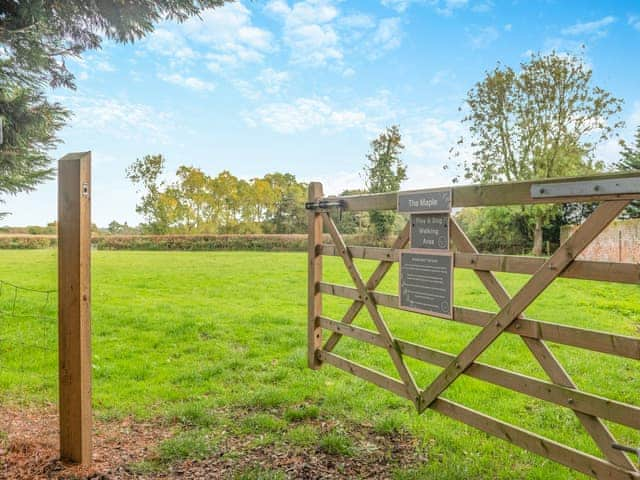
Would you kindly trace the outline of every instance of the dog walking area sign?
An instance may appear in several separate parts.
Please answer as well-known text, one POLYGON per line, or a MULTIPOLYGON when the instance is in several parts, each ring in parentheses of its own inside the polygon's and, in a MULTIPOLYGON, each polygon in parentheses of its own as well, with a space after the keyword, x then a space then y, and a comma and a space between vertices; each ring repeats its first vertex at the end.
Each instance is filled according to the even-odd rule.
POLYGON ((446 318, 452 318, 453 312, 453 256, 449 249, 450 239, 449 235, 450 225, 451 189, 439 189, 405 192, 399 192, 398 197, 398 211, 410 214, 410 251, 402 252, 400 256, 399 301, 400 308, 446 318))
POLYGON ((434 214, 411 214, 411 237, 410 242, 411 248, 430 249, 449 251, 449 213, 436 213, 434 214))

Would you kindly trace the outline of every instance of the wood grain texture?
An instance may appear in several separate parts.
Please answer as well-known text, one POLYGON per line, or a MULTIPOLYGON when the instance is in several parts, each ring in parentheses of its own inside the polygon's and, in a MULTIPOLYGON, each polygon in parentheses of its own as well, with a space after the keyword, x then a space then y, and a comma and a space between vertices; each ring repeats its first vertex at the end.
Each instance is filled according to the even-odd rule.
MULTIPOLYGON (((542 204, 577 202, 592 202, 614 200, 631 200, 640 198, 640 186, 638 192, 629 194, 570 196, 551 198, 531 198, 531 185, 545 183, 557 183, 587 181, 603 179, 618 179, 639 177, 637 172, 618 172, 613 173, 579 177, 558 178, 530 181, 495 184, 473 185, 458 185, 452 187, 452 208, 483 206, 542 204)), ((345 210, 360 211, 375 209, 386 210, 397 210, 398 192, 334 197, 328 197, 324 199, 334 201, 338 200, 343 201, 345 210)))
POLYGON ((58 292, 59 374, 60 455, 61 459, 86 465, 92 462, 92 447, 91 442, 92 426, 91 391, 91 272, 91 153, 68 154, 58 162, 58 292))
MULTIPOLYGON (((309 209, 308 214, 308 317, 307 335, 308 355, 308 366, 313 369, 320 369, 321 363, 314 352, 322 347, 322 331, 317 320, 322 313, 322 295, 319 289, 319 284, 322 280, 322 256, 319 250, 322 244, 323 220, 321 213, 309 209)), ((309 184, 308 195, 308 202, 315 202, 323 196, 323 188, 321 183, 313 182, 309 184)))

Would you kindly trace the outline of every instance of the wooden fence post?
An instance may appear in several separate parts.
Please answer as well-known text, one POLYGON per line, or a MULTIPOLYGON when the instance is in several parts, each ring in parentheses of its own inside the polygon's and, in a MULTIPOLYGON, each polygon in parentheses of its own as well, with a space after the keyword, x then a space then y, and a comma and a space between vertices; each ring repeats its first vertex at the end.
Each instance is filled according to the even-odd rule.
MULTIPOLYGON (((323 229, 323 217, 319 211, 309 210, 308 215, 308 364, 311 369, 319 369, 322 363, 316 356, 316 351, 322 349, 322 330, 319 324, 319 317, 322 313, 322 297, 318 287, 322 279, 322 257, 321 252, 323 229)), ((323 188, 320 182, 312 182, 309 186, 309 193, 308 202, 314 202, 320 200, 323 196, 323 188)))
POLYGON ((91 316, 90 305, 91 215, 91 152, 69 154, 58 161, 58 293, 59 387, 60 459, 83 464, 91 464, 92 454, 91 442, 92 420, 91 389, 91 316))

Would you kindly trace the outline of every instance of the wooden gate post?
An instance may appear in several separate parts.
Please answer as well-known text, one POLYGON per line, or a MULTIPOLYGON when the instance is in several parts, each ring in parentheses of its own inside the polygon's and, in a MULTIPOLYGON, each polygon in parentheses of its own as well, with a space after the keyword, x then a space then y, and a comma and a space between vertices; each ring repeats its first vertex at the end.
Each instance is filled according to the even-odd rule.
MULTIPOLYGON (((322 330, 319 324, 319 318, 322 313, 322 297, 318 287, 322 279, 322 255, 320 250, 322 246, 323 224, 323 217, 319 211, 309 210, 308 215, 308 364, 311 369, 319 369, 322 363, 316 356, 316 351, 322 349, 322 330)), ((312 181, 309 185, 309 191, 308 202, 315 202, 323 198, 323 188, 321 183, 312 181)))
POLYGON ((83 464, 91 464, 92 454, 91 442, 92 420, 91 391, 91 320, 90 302, 91 218, 90 208, 91 204, 91 152, 69 154, 58 161, 58 297, 59 389, 60 453, 61 459, 83 464))

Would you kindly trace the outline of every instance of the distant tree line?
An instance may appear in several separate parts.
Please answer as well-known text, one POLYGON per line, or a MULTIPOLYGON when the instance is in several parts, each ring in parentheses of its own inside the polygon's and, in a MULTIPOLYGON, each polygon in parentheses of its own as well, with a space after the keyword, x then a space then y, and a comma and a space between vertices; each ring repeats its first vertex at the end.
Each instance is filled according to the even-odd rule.
MULTIPOLYGON (((112 221, 108 231, 115 234, 140 233, 160 234, 173 233, 208 233, 231 234, 268 233, 282 234, 307 232, 307 217, 304 205, 307 199, 307 184, 298 181, 293 174, 274 172, 259 178, 244 180, 225 170, 212 177, 200 169, 192 166, 179 166, 172 181, 166 181, 166 159, 161 154, 145 156, 136 160, 126 170, 126 177, 137 186, 141 198, 135 210, 144 217, 146 222, 135 228, 112 221)), ((362 175, 367 190, 348 190, 341 194, 374 193, 398 190, 402 181, 407 178, 405 166, 400 157, 403 148, 399 126, 391 126, 384 130, 372 143, 362 175)), ((336 215, 336 222, 343 233, 368 233, 378 239, 384 239, 399 228, 399 216, 393 212, 372 211, 368 212, 346 212, 336 215)))
POLYGON ((135 161, 126 171, 127 177, 137 185, 142 196, 135 210, 146 219, 140 227, 143 233, 161 234, 170 233, 235 233, 239 234, 256 233, 297 233, 306 231, 306 213, 304 207, 307 194, 307 184, 298 181, 294 175, 287 173, 270 173, 261 178, 246 180, 237 177, 225 170, 212 177, 197 167, 181 166, 177 169, 174 182, 163 181, 166 161, 162 155, 149 155, 135 161))

